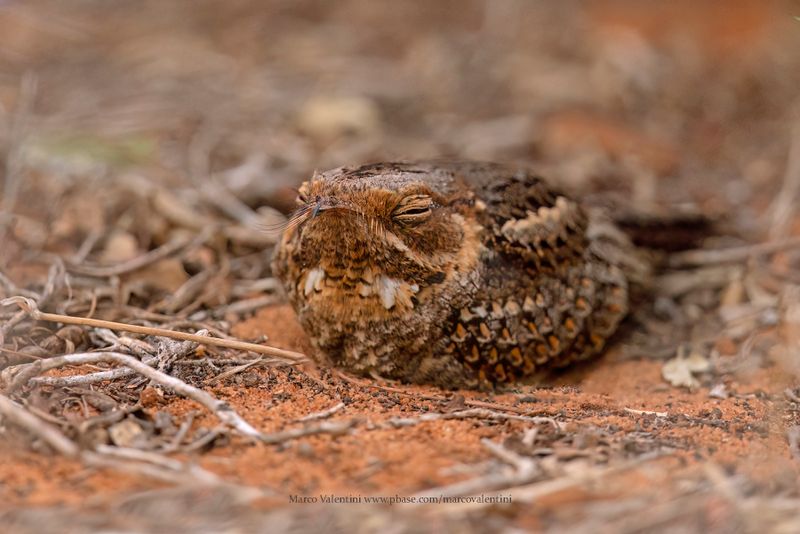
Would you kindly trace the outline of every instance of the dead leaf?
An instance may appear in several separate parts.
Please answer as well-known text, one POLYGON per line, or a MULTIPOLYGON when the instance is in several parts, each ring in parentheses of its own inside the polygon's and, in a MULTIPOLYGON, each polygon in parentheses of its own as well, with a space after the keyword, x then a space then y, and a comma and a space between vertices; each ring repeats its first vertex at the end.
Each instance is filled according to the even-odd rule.
POLYGON ((464 395, 456 394, 451 398, 443 408, 443 412, 449 413, 465 409, 466 408, 465 399, 464 395))
POLYGON ((136 257, 140 252, 137 240, 132 234, 122 231, 116 231, 110 235, 100 256, 100 262, 107 264, 121 263, 136 257))
POLYGON ((727 387, 724 383, 719 383, 714 386, 709 392, 709 397, 713 398, 726 399, 729 397, 729 393, 727 387))
POLYGON ((131 447, 144 436, 144 429, 137 423, 133 420, 129 418, 113 425, 108 430, 108 432, 112 442, 117 446, 122 447, 131 447))
POLYGON ((744 303, 745 293, 745 288, 741 278, 733 278, 723 292, 720 301, 720 307, 729 307, 738 305, 744 303))
POLYGON ((707 372, 711 369, 711 365, 707 358, 697 351, 693 351, 688 357, 683 356, 683 351, 679 351, 678 355, 664 364, 662 368, 662 377, 674 386, 692 388, 697 387, 701 384, 693 375, 697 373, 707 372))

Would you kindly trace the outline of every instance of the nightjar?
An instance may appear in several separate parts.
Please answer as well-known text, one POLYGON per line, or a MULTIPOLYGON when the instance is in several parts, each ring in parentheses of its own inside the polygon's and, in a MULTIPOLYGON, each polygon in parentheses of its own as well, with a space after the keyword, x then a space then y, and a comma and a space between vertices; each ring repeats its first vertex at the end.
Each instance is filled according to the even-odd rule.
POLYGON ((272 266, 314 347, 316 359, 354 373, 446 387, 479 387, 516 381, 537 372, 587 358, 601 351, 628 311, 630 279, 645 270, 628 238, 608 220, 567 197, 527 170, 488 163, 460 162, 377 163, 317 173, 299 189, 298 207, 278 244, 272 266))

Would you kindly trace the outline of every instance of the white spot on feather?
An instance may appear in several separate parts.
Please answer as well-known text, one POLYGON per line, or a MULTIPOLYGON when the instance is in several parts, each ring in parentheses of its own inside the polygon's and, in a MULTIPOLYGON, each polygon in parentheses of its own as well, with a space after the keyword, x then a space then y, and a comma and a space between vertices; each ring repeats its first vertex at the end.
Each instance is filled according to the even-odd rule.
POLYGON ((558 196, 553 207, 541 206, 534 212, 530 210, 526 210, 526 217, 521 219, 512 219, 505 222, 501 228, 501 232, 506 238, 523 242, 529 242, 531 237, 542 232, 546 233, 559 230, 559 227, 562 223, 562 219, 571 217, 575 209, 565 197, 558 196))
POLYGON ((384 307, 388 310, 394 306, 396 302, 396 292, 401 283, 395 279, 380 275, 377 280, 378 294, 384 307))
POLYGON ((315 289, 320 290, 321 288, 321 284, 325 277, 325 273, 323 269, 318 267, 309 271, 306 276, 304 287, 304 295, 307 296, 315 289))
POLYGON ((420 289, 418 284, 412 284, 383 275, 379 275, 373 287, 373 292, 376 292, 380 299, 383 306, 388 310, 396 306, 400 308, 413 308, 413 303, 412 298, 414 294, 418 293, 420 289))

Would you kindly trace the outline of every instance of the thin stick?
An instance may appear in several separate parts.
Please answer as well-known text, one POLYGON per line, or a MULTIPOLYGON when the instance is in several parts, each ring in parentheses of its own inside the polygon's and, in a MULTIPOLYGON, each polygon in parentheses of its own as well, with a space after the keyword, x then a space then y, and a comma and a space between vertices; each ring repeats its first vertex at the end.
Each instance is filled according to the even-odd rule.
POLYGON ((259 438, 262 442, 269 444, 276 444, 312 435, 323 434, 341 435, 345 434, 359 422, 356 420, 348 421, 324 421, 317 424, 298 429, 294 429, 267 434, 261 434, 259 438))
MULTIPOLYGON (((520 408, 512 406, 496 403, 488 402, 472 399, 465 399, 464 404, 467 406, 478 408, 483 408, 495 411, 505 411, 522 415, 530 414, 533 410, 520 408)), ((557 426, 554 421, 554 426, 557 426)))
POLYGON ((336 413, 345 407, 345 403, 341 402, 325 410, 307 415, 297 420, 299 422, 306 422, 321 419, 327 418, 336 413))
POLYGON ((108 352, 82 353, 59 356, 31 363, 8 367, 0 373, 0 381, 8 391, 12 392, 31 380, 35 376, 49 370, 70 365, 82 365, 109 362, 124 365, 162 386, 199 403, 213 413, 224 424, 232 428, 242 435, 269 444, 275 444, 315 434, 328 434, 339 435, 348 432, 358 421, 348 421, 324 422, 299 429, 295 429, 268 434, 261 433, 247 422, 225 402, 217 399, 202 390, 155 369, 136 359, 125 354, 108 352))
MULTIPOLYGON (((616 465, 611 467, 595 468, 555 478, 527 484, 508 486, 503 490, 489 492, 475 484, 476 488, 473 493, 481 493, 493 497, 501 496, 510 497, 514 503, 533 503, 547 496, 562 492, 571 488, 582 486, 595 481, 599 487, 603 487, 602 482, 608 477, 623 473, 659 458, 665 456, 661 454, 646 453, 621 465, 616 465)), ((449 515, 458 514, 463 514, 468 510, 481 509, 491 505, 491 500, 466 503, 461 502, 444 505, 437 505, 437 509, 449 515)), ((432 488, 425 491, 425 495, 436 496, 438 488, 432 488)), ((424 503, 418 503, 414 506, 429 506, 424 503)), ((452 484, 442 488, 453 488, 452 484)), ((460 483, 465 485, 471 481, 460 483)))
MULTIPOLYGON (((146 463, 171 471, 178 472, 184 471, 187 467, 183 462, 158 453, 132 448, 107 445, 97 445, 96 452, 104 456, 146 463)), ((200 467, 199 472, 209 477, 209 482, 217 482, 219 479, 214 475, 200 467)))
POLYGON ((210 484, 219 484, 219 477, 197 466, 188 466, 178 461, 150 452, 106 446, 100 446, 98 452, 82 451, 58 429, 43 421, 9 398, 0 394, 0 415, 44 441, 56 451, 68 458, 77 458, 87 465, 98 467, 106 467, 152 477, 176 483, 183 482, 210 484), (123 460, 136 460, 132 462, 123 460), (117 458, 124 459, 120 462, 117 458))
MULTIPOLYGON (((418 399, 444 403, 448 403, 453 399, 441 396, 425 395, 389 386, 380 385, 358 380, 339 371, 335 371, 336 375, 343 380, 359 387, 375 389, 397 394, 418 399)), ((464 399, 464 405, 477 408, 485 408, 492 410, 505 411, 522 415, 530 414, 533 410, 513 406, 470 399, 464 399)))
POLYGON ((793 129, 786 168, 782 187, 772 204, 771 209, 772 217, 769 235, 774 239, 784 237, 789 233, 791 220, 796 210, 797 203, 800 199, 800 122, 798 122, 793 129))
POLYGON ((34 376, 53 369, 70 365, 80 365, 110 362, 126 366, 162 386, 199 403, 213 413, 224 423, 243 435, 251 438, 260 439, 262 434, 248 423, 225 402, 215 398, 208 393, 151 367, 129 355, 111 352, 101 352, 97 353, 83 353, 66 355, 47 359, 28 364, 23 364, 6 368, 0 375, 9 392, 14 391, 26 383, 34 376))
POLYGON ((140 476, 144 476, 178 485, 197 484, 212 486, 218 486, 224 484, 216 475, 196 465, 182 464, 178 470, 167 469, 162 465, 154 464, 146 461, 132 460, 116 457, 119 455, 103 454, 85 450, 80 457, 84 464, 92 467, 112 469, 119 472, 125 472, 140 476))
POLYGON ((0 415, 7 419, 13 423, 24 428, 47 443, 50 446, 64 456, 72 458, 78 456, 79 452, 78 446, 67 438, 55 427, 43 421, 31 413, 22 406, 12 400, 4 395, 0 394, 0 415))
POLYGON ((209 315, 216 318, 223 317, 230 313, 237 314, 241 314, 268 306, 280 301, 280 297, 273 295, 264 295, 262 296, 241 300, 210 310, 209 315))
POLYGON ((532 459, 522 457, 489 440, 482 440, 481 443, 494 455, 515 468, 511 473, 505 472, 493 473, 416 493, 415 497, 454 497, 494 491, 530 483, 542 474, 538 466, 532 459))
POLYGON ((68 260, 71 264, 75 265, 83 263, 99 240, 103 237, 103 232, 96 229, 91 231, 90 231, 78 249, 78 251, 68 260))
MULTIPOLYGON (((56 387, 68 387, 82 385, 88 385, 106 381, 111 381, 134 375, 137 372, 132 369, 122 367, 111 370, 98 372, 86 375, 81 375, 61 377, 35 377, 30 380, 30 383, 56 387)), ((149 361, 145 360, 145 363, 150 363, 156 360, 152 357, 149 361)))
POLYGON ((549 417, 533 417, 508 414, 481 408, 474 408, 454 412, 444 413, 427 413, 417 417, 409 418, 392 418, 387 420, 388 424, 396 428, 403 427, 414 426, 423 422, 443 420, 474 418, 505 421, 506 420, 512 420, 528 422, 536 424, 546 423, 552 425, 557 429, 561 428, 558 422, 549 417))
POLYGON ((668 413, 666 412, 650 411, 633 409, 626 407, 622 409, 628 413, 636 415, 654 415, 657 417, 663 418, 668 417, 668 413))
POLYGON ((789 450, 792 456, 796 461, 800 461, 800 425, 794 425, 787 429, 787 439, 789 446, 789 450))
POLYGON ((109 266, 71 265, 68 268, 70 271, 89 276, 96 277, 104 277, 117 276, 138 270, 144 267, 167 257, 189 245, 193 240, 186 238, 171 241, 157 248, 123 263, 109 266))
POLYGON ((686 271, 673 271, 659 276, 656 283, 660 293, 666 296, 675 297, 683 295, 699 288, 718 288, 726 286, 730 281, 741 277, 744 269, 742 265, 719 265, 699 268, 686 271))
POLYGON ((702 249, 685 251, 671 255, 668 262, 671 267, 684 267, 742 262, 754 257, 767 255, 789 249, 800 247, 800 235, 789 238, 744 246, 719 249, 702 249))
POLYGON ((23 310, 18 312, 8 320, 4 324, 0 330, 0 343, 4 343, 4 340, 8 335, 17 325, 23 321, 28 314, 23 310))
POLYGON ((502 461, 514 467, 519 472, 527 472, 537 469, 534 460, 529 457, 522 456, 507 448, 486 438, 482 438, 481 443, 489 452, 502 461))
POLYGON ((306 356, 302 353, 280 349, 273 347, 234 340, 214 338, 181 332, 102 320, 76 317, 39 311, 33 300, 22 297, 11 297, 0 301, 0 305, 16 304, 37 320, 41 320, 67 324, 81 325, 142 334, 196 342, 200 344, 218 346, 269 355, 297 363, 307 361, 306 356))
MULTIPOLYGON (((35 306, 44 305, 49 301, 56 289, 64 285, 66 273, 63 262, 60 258, 56 258, 52 265, 50 266, 46 283, 42 293, 29 301, 36 303, 35 306)), ((0 339, 8 336, 11 332, 25 317, 20 312, 15 315, 0 328, 0 339)))
POLYGON ((183 440, 186 436, 192 425, 196 416, 196 412, 193 411, 188 413, 186 418, 169 444, 161 449, 161 453, 167 453, 176 452, 179 448, 183 440))
POLYGON ((219 374, 204 381, 204 384, 211 385, 218 383, 228 378, 244 371, 258 364, 264 363, 266 360, 259 358, 255 359, 227 370, 219 374))
POLYGON ((220 436, 227 434, 226 429, 219 427, 212 429, 190 443, 184 446, 180 450, 183 452, 193 452, 202 449, 213 442, 220 436))

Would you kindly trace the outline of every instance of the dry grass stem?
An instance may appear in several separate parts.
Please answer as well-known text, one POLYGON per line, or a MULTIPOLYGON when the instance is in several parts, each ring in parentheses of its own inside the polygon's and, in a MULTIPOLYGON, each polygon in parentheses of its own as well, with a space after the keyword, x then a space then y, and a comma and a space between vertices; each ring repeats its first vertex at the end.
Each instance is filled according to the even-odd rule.
POLYGON ((130 368, 152 381, 174 392, 196 401, 213 413, 224 423, 244 436, 258 439, 262 434, 248 423, 225 402, 217 399, 206 392, 153 368, 129 355, 110 352, 65 355, 37 361, 30 364, 23 364, 7 368, 0 373, 0 378, 6 391, 13 392, 25 385, 33 377, 49 370, 71 365, 81 365, 103 363, 116 363, 130 368))
POLYGON ((324 421, 313 425, 309 425, 302 428, 289 430, 267 434, 262 434, 259 438, 260 441, 267 444, 279 444, 284 442, 318 434, 341 435, 347 434, 358 422, 357 420, 352 420, 348 421, 324 421))
POLYGON ((490 492, 529 483, 541 475, 541 471, 533 459, 522 457, 489 440, 484 439, 480 442, 494 455, 512 466, 512 470, 503 470, 452 484, 431 489, 416 493, 415 497, 456 497, 490 492))
POLYGON ((15 304, 19 306, 34 319, 59 323, 81 325, 162 337, 187 341, 193 341, 203 345, 217 346, 239 350, 255 352, 284 359, 293 363, 299 363, 308 360, 304 354, 272 347, 228 339, 221 339, 152 327, 141 326, 102 320, 76 317, 39 311, 37 306, 32 300, 21 297, 11 297, 0 301, 0 305, 6 305, 15 304))
POLYGON ((341 402, 325 410, 319 412, 313 413, 298 419, 297 422, 307 422, 315 420, 324 419, 329 417, 342 410, 346 405, 342 402, 341 402))
POLYGON ((391 418, 386 422, 393 427, 403 427, 414 426, 421 423, 441 420, 460 419, 468 419, 473 418, 500 421, 510 420, 521 421, 537 424, 541 424, 545 423, 560 429, 560 424, 549 417, 533 417, 507 414, 482 408, 474 408, 470 409, 447 413, 427 413, 416 417, 406 418, 391 418))
POLYGON ((117 276, 136 271, 179 252, 193 243, 199 244, 205 241, 209 233, 205 233, 195 238, 180 238, 169 242, 159 247, 125 262, 115 265, 110 266, 70 265, 69 271, 88 276, 99 277, 104 277, 117 276))
POLYGON ((779 252, 800 248, 800 237, 795 236, 787 238, 779 239, 762 243, 721 249, 704 249, 692 250, 671 254, 668 263, 670 267, 677 268, 743 262, 755 257, 773 254, 779 252))
POLYGON ((77 458, 87 466, 111 468, 117 470, 175 483, 183 483, 187 482, 209 484, 219 484, 219 477, 197 466, 189 466, 179 461, 157 454, 139 450, 100 445, 96 451, 81 451, 76 443, 67 438, 60 430, 31 413, 22 406, 0 393, 0 414, 5 419, 29 432, 46 443, 60 454, 69 458, 77 458))
POLYGON ((9 421, 23 428, 35 436, 41 439, 51 447, 66 457, 76 457, 79 452, 78 446, 61 433, 62 432, 52 425, 43 421, 31 413, 22 406, 4 395, 0 394, 0 414, 9 421))
POLYGON ((790 231, 792 219, 797 210, 797 205, 800 201, 800 121, 798 121, 793 130, 783 183, 780 191, 776 196, 771 209, 772 217, 769 235, 772 240, 786 237, 790 231))

